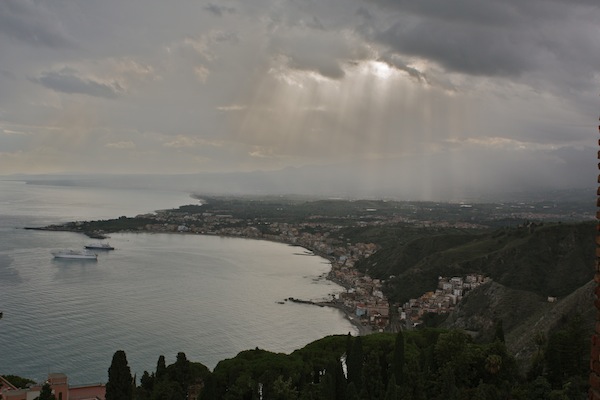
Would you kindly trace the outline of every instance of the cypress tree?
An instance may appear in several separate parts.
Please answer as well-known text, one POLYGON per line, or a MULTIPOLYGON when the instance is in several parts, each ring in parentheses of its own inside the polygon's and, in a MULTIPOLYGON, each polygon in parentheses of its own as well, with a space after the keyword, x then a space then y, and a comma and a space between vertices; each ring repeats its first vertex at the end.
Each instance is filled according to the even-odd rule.
POLYGON ((119 350, 114 354, 110 368, 108 370, 108 380, 106 386, 106 393, 105 400, 131 400, 133 392, 132 387, 133 380, 130 368, 128 364, 125 352, 123 350, 119 350))
POLYGON ((56 400, 54 394, 52 394, 52 390, 49 383, 47 381, 42 387, 39 396, 34 399, 37 400, 56 400))
POLYGON ((166 364, 164 355, 160 355, 157 364, 155 376, 156 381, 159 381, 163 379, 166 375, 166 364))
POLYGON ((134 389, 134 397, 138 400, 149 400, 153 390, 154 382, 154 372, 151 376, 148 371, 144 371, 142 376, 140 379, 140 386, 135 388, 134 389))
POLYGON ((346 358, 348 358, 350 356, 352 349, 353 338, 350 332, 349 332, 346 337, 346 358))
POLYGON ((331 389, 332 395, 327 398, 329 399, 342 400, 346 400, 346 380, 344 376, 341 363, 339 359, 334 358, 327 363, 325 377, 329 377, 331 379, 332 391, 331 389))
POLYGON ((393 373, 395 380, 396 384, 401 386, 403 383, 403 372, 405 360, 405 343, 403 333, 401 329, 396 336, 395 340, 395 344, 393 356, 393 373))
POLYGON ((188 386, 190 385, 191 377, 190 363, 187 359, 185 353, 179 352, 176 357, 176 361, 173 365, 172 373, 171 379, 176 382, 180 385, 183 392, 187 392, 188 386))
POLYGON ((151 392, 153 388, 154 380, 154 376, 149 374, 148 371, 144 371, 144 372, 140 380, 140 383, 141 387, 149 392, 151 392))
POLYGON ((393 374, 392 376, 388 382, 387 388, 385 394, 384 400, 398 400, 399 395, 398 392, 398 388, 396 384, 395 376, 393 374))
POLYGON ((366 357, 365 363, 362 369, 362 386, 359 394, 361 398, 378 399, 382 398, 385 394, 386 387, 385 386, 382 379, 381 368, 379 362, 379 358, 376 350, 372 350, 366 357))
POLYGON ((347 387, 346 393, 347 399, 348 400, 359 400, 359 395, 355 385, 351 382, 347 387))
POLYGON ((359 393, 362 386, 362 373, 364 358, 363 350, 362 345, 362 340, 360 336, 357 336, 352 342, 351 352, 350 353, 347 360, 348 382, 353 382, 359 393))

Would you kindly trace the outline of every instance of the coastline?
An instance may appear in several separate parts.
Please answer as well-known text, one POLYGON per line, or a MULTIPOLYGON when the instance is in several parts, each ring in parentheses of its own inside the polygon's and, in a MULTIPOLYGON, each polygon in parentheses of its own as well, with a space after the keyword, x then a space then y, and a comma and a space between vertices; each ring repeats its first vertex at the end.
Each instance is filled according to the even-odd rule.
MULTIPOLYGON (((363 336, 376 332, 368 325, 363 325, 359 318, 355 316, 352 310, 350 310, 342 304, 340 304, 333 302, 306 302, 308 303, 319 306, 331 307, 337 309, 342 312, 344 316, 357 330, 359 336, 363 336)), ((353 287, 335 278, 332 272, 336 262, 329 256, 317 250, 311 249, 311 248, 296 244, 290 244, 287 245, 301 247, 314 255, 322 258, 328 260, 330 265, 330 269, 324 278, 346 289, 347 290, 353 287)), ((286 243, 281 241, 280 241, 280 243, 286 243)))
POLYGON ((344 306, 339 304, 328 302, 324 302, 320 303, 317 303, 317 305, 321 305, 327 307, 331 307, 339 310, 343 313, 345 318, 357 329, 359 336, 363 336, 368 335, 374 333, 370 326, 362 324, 360 320, 353 315, 353 313, 344 306))
MULTIPOLYGON (((199 235, 238 238, 253 240, 260 240, 275 243, 279 243, 293 247, 297 247, 305 250, 305 253, 294 253, 295 255, 306 256, 315 256, 320 257, 327 261, 330 266, 329 271, 324 275, 325 279, 330 281, 338 285, 347 290, 353 287, 347 283, 335 278, 333 271, 337 264, 335 258, 328 254, 313 248, 309 247, 304 244, 300 244, 288 241, 275 236, 267 235, 259 237, 248 237, 218 233, 206 232, 199 235)), ((358 335, 362 336, 375 333, 371 326, 363 324, 353 311, 341 304, 333 302, 316 302, 300 300, 296 300, 296 302, 324 307, 330 307, 338 309, 349 322, 357 329, 358 335)), ((67 227, 65 223, 58 225, 51 225, 43 227, 24 227, 24 229, 50 231, 65 231, 79 233, 94 239, 104 239, 108 237, 109 232, 99 231, 84 231, 67 227)), ((162 233, 174 233, 186 235, 196 235, 199 233, 187 232, 159 232, 162 233)), ((120 233, 139 233, 132 230, 125 230, 120 233)))

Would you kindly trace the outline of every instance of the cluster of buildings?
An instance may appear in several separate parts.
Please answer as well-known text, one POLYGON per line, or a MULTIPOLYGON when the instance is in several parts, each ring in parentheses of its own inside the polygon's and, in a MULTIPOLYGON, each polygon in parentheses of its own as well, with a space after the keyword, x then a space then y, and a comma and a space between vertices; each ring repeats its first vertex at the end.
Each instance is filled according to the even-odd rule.
POLYGON ((470 274, 463 277, 439 277, 437 290, 427 292, 418 298, 410 300, 401 306, 391 305, 383 294, 382 287, 384 282, 378 279, 373 279, 359 272, 353 268, 334 263, 329 278, 347 288, 347 291, 338 295, 337 304, 343 307, 346 311, 351 313, 360 321, 362 325, 370 327, 373 331, 381 331, 387 328, 391 322, 390 310, 397 307, 400 325, 404 328, 414 328, 422 323, 423 316, 429 313, 442 314, 452 312, 456 306, 467 292, 491 280, 480 274, 470 274))
MULTIPOLYGON (((50 373, 46 382, 48 383, 53 394, 56 400, 105 400, 106 389, 104 384, 97 384, 72 386, 68 384, 68 379, 66 375, 61 373, 50 373)), ((33 400, 39 397, 42 390, 43 384, 36 384, 24 389, 17 388, 4 377, 0 376, 0 399, 5 400, 33 400)))
POLYGON ((329 278, 333 281, 345 287, 346 291, 339 294, 338 299, 334 302, 344 309, 347 313, 351 313, 358 321, 361 325, 370 327, 372 331, 381 331, 390 325, 390 305, 382 290, 382 281, 378 279, 374 279, 357 271, 357 270, 346 265, 334 263, 329 278))
POLYGON ((398 309, 401 321, 408 327, 414 327, 422 323, 423 316, 428 313, 442 314, 451 312, 467 292, 487 282, 492 279, 479 274, 470 274, 463 277, 453 277, 451 278, 439 277, 438 282, 438 286, 436 290, 427 292, 418 298, 409 300, 398 309))

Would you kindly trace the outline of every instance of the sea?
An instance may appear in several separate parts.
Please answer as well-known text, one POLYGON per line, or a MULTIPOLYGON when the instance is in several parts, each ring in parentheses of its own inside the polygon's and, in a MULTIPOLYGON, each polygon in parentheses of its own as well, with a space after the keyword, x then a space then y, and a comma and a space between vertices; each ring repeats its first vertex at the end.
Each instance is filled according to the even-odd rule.
POLYGON ((93 240, 83 234, 23 229, 73 221, 110 219, 200 203, 188 193, 152 190, 30 184, 20 181, 0 181, 0 312, 0 374, 12 374, 43 382, 49 373, 67 373, 70 385, 106 382, 113 354, 118 350, 125 350, 131 371, 140 378, 144 371, 154 372, 159 356, 164 354, 167 364, 173 363, 178 352, 184 352, 188 360, 202 363, 212 370, 222 360, 236 356, 240 351, 257 348, 288 354, 315 340, 334 334, 357 334, 356 330, 339 310, 285 301, 289 297, 310 300, 322 300, 341 292, 343 288, 324 278, 331 266, 328 261, 302 248, 266 241, 190 234, 114 233, 107 240, 116 250, 99 252, 97 260, 55 260, 50 252, 62 249, 81 249, 93 240))

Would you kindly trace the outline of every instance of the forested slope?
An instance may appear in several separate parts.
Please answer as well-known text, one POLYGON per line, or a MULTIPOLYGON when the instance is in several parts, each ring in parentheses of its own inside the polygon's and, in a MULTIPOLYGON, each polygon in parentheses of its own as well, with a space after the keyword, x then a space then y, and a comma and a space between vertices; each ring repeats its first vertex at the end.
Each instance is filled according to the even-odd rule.
POLYGON ((472 234, 456 233, 437 235, 424 235, 408 242, 384 247, 372 256, 359 263, 356 267, 374 277, 385 279, 387 295, 392 301, 403 302, 436 288, 438 276, 450 276, 480 273, 507 287, 531 292, 540 296, 566 296, 585 284, 593 277, 595 249, 595 223, 583 222, 579 223, 529 224, 514 228, 502 228, 492 232, 472 234))

